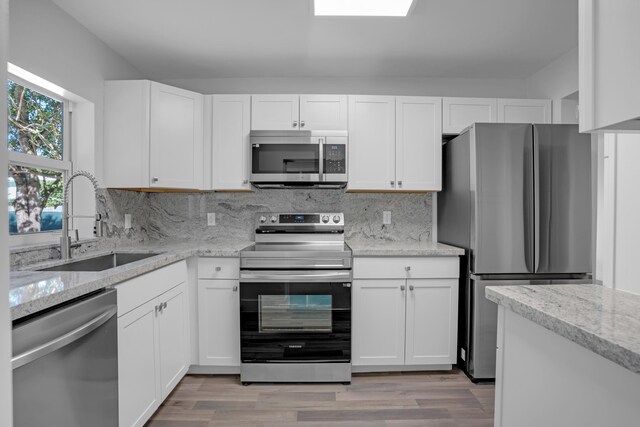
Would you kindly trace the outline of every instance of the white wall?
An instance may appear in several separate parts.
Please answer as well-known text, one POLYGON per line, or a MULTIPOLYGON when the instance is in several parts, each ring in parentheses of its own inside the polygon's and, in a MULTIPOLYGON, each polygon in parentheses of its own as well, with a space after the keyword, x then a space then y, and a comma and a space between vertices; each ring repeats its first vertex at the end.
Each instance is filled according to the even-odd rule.
POLYGON ((602 154, 603 181, 602 186, 604 192, 599 213, 599 238, 598 263, 602 265, 602 280, 604 285, 617 289, 640 294, 640 281, 637 277, 637 270, 640 236, 640 222, 638 212, 640 212, 640 199, 638 189, 640 181, 640 169, 638 165, 640 158, 640 134, 607 134, 605 138, 604 148, 602 154))
POLYGON ((161 82, 206 94, 251 94, 286 93, 315 94, 332 93, 375 95, 420 95, 445 96, 526 98, 527 88, 525 79, 460 79, 438 78, 365 78, 355 77, 333 78, 221 78, 199 79, 166 79, 161 82))
MULTIPOLYGON (((9 62, 51 82, 73 93, 77 102, 73 115, 73 136, 75 148, 73 152, 74 169, 84 169, 94 173, 101 179, 103 166, 102 161, 103 127, 103 92, 104 80, 142 78, 142 74, 124 60, 85 28, 49 0, 11 0, 9 47, 9 62)), ((76 214, 91 214, 95 209, 91 188, 87 183, 78 184, 74 190, 74 210, 76 214)), ((74 224, 74 228, 91 229, 92 223, 86 219, 82 224, 74 224)))
POLYGON ((534 98, 549 98, 553 100, 553 123, 561 123, 562 99, 578 91, 578 48, 576 47, 568 52, 531 76, 526 82, 527 90, 527 97, 534 98))
MULTIPOLYGON (((7 426, 12 426, 12 373, 10 364, 11 350, 10 319, 8 302, 9 282, 8 241, 8 217, 6 209, 0 209, 0 295, 4 296, 0 300, 0 425, 7 426)), ((6 82, 6 69, 8 41, 9 7, 9 0, 0 0, 0 82, 6 82)), ((6 135, 7 118, 6 101, 6 84, 0 84, 0 134, 6 135)), ((0 150, 0 170, 6 173, 7 169, 7 155, 6 144, 0 150)))

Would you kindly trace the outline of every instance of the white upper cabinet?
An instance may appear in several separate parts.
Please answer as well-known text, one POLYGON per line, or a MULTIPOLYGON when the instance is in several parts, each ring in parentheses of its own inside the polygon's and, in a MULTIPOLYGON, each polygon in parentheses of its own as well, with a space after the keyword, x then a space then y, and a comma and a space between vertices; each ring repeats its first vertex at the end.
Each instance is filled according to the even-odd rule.
POLYGON ((355 96, 350 96, 349 101, 349 190, 400 191, 439 191, 441 187, 441 146, 442 142, 441 119, 442 115, 441 98, 423 97, 355 96))
POLYGON ((395 109, 395 96, 349 96, 349 190, 395 190, 395 136, 396 130, 395 109))
POLYGON ((253 95, 251 106, 251 130, 347 130, 347 95, 253 95))
POLYGON ((251 97, 247 95, 213 95, 212 100, 212 190, 250 190, 249 177, 250 169, 249 138, 251 123, 251 97))
POLYGON ((552 122, 552 104, 550 99, 497 99, 497 123, 531 123, 544 124, 552 122))
POLYGON ((299 95, 252 95, 251 112, 252 116, 251 123, 251 130, 299 130, 299 95))
POLYGON ((106 187, 119 188, 153 188, 204 189, 203 136, 203 95, 147 80, 135 80, 133 81, 105 81, 104 118, 104 179, 106 187))
POLYGON ((429 191, 441 191, 442 127, 441 129, 442 102, 441 98, 425 97, 396 97, 396 177, 398 190, 429 191))
POLYGON ((640 2, 636 0, 579 0, 579 57, 580 131, 585 132, 599 129, 640 132, 640 56, 638 52, 638 42, 640 38, 640 2))
POLYGON ((348 127, 348 104, 346 95, 300 95, 300 129, 305 130, 346 130, 348 127))
POLYGON ((497 122, 497 100, 492 98, 443 98, 443 111, 442 115, 443 119, 442 131, 446 134, 459 134, 467 127, 476 122, 497 122))

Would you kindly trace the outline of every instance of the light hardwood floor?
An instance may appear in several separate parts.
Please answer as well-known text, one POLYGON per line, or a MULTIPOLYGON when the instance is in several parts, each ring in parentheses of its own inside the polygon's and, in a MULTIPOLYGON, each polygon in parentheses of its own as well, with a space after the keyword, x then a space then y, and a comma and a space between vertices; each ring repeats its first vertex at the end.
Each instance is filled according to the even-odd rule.
POLYGON ((474 384, 460 371, 448 372, 401 373, 385 374, 355 374, 350 385, 332 384, 254 384, 242 387, 237 376, 186 376, 146 425, 148 427, 250 427, 313 427, 326 426, 339 427, 354 426, 361 427, 414 426, 437 427, 488 427, 493 425, 494 384, 474 384))

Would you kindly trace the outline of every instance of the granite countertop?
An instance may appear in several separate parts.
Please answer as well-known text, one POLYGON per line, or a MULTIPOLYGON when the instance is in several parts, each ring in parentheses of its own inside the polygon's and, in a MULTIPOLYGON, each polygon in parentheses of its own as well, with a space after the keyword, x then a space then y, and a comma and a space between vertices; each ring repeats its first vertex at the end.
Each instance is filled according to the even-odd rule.
POLYGON ((346 243, 351 247, 353 256, 448 256, 457 256, 464 255, 464 249, 436 242, 418 242, 414 241, 410 242, 374 241, 350 241, 346 243))
POLYGON ((594 352, 633 372, 640 374, 640 295, 615 290, 596 285, 586 285, 546 285, 486 287, 486 297, 490 300, 594 352))
MULTIPOLYGON (((11 272, 9 297, 12 320, 16 320, 100 289, 105 288, 192 256, 213 257, 237 257, 242 249, 251 245, 253 241, 243 240, 218 240, 209 242, 198 242, 188 241, 178 242, 150 241, 128 245, 119 245, 108 250, 90 252, 66 261, 57 260, 28 265, 17 271, 11 272), (106 270, 97 272, 33 271, 42 268, 46 268, 110 253, 115 252, 138 252, 159 253, 158 255, 106 270)), ((348 241, 354 256, 455 256, 464 254, 464 250, 439 243, 348 241)))
POLYGON ((217 241, 213 242, 150 242, 128 246, 119 246, 115 250, 94 252, 66 261, 55 260, 31 265, 10 273, 10 283, 9 298, 12 321, 16 320, 89 293, 121 282, 192 256, 214 257, 239 256, 240 250, 252 244, 252 241, 217 241), (103 271, 96 272, 34 271, 39 268, 45 268, 115 252, 158 252, 158 255, 103 271))

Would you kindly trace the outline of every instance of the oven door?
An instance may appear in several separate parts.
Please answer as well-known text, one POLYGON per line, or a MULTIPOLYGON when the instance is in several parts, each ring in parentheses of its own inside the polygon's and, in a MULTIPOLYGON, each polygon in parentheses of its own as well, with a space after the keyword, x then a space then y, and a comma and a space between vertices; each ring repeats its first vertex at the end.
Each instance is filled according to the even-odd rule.
POLYGON ((349 271, 333 272, 294 271, 289 273, 273 271, 251 271, 241 273, 240 295, 241 351, 242 363, 307 363, 312 362, 339 363, 350 362, 351 354, 351 287, 349 271))

